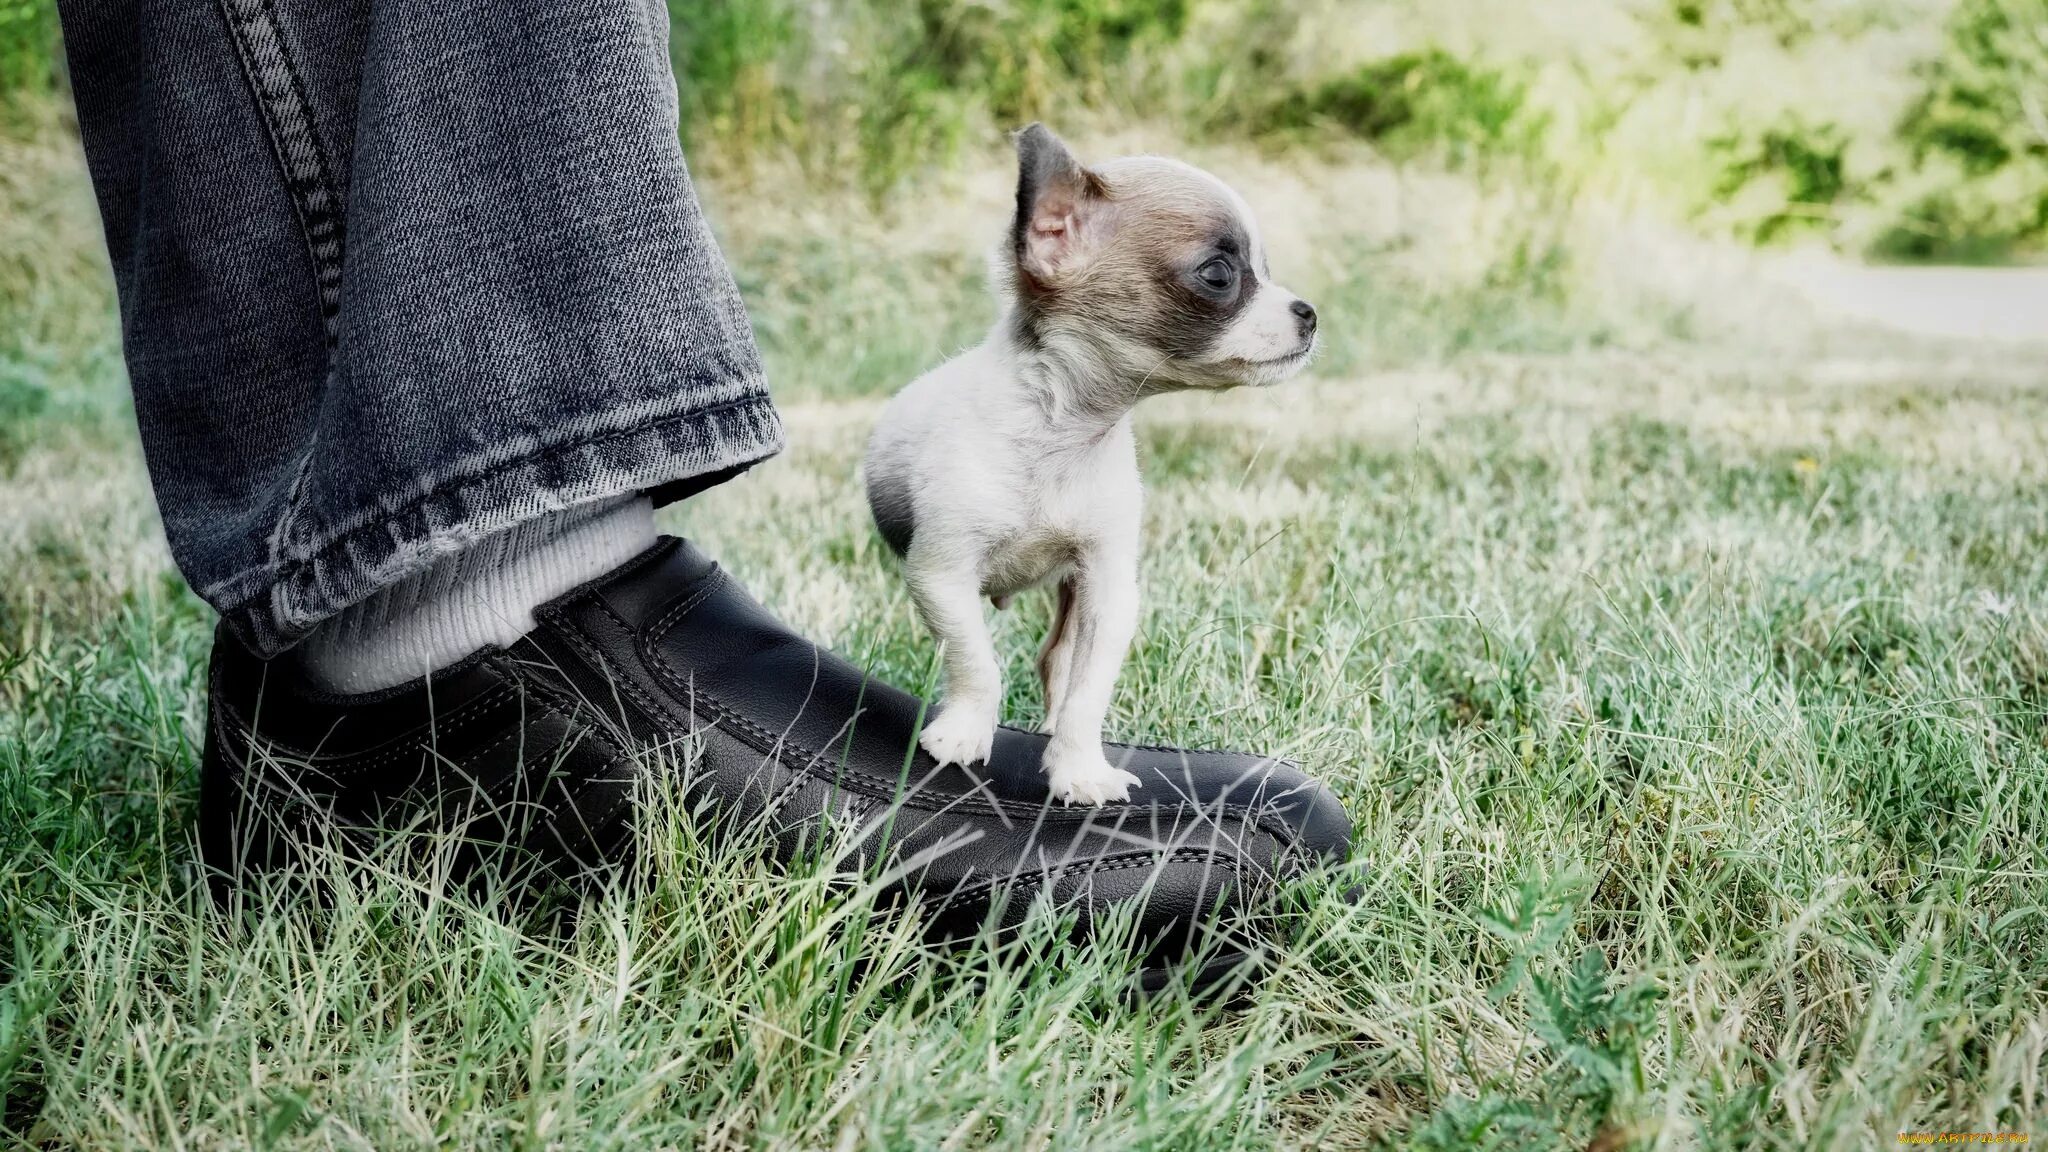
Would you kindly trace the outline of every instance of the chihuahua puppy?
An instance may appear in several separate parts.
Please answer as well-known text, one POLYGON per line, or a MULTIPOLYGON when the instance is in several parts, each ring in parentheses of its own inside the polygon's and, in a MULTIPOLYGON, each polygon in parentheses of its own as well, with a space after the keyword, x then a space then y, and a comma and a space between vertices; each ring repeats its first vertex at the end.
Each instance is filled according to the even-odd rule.
POLYGON ((901 558, 919 617, 942 646, 943 686, 940 709, 921 734, 921 746, 940 764, 972 765, 990 755, 1003 692, 999 663, 979 601, 989 596, 1000 610, 1017 591, 1056 581, 1055 616, 1038 658, 1050 739, 1041 764, 1052 796, 1069 805, 1125 801, 1138 778, 1106 761, 1101 728, 1138 617, 1138 562, 1142 492, 1132 428, 1132 409, 1143 398, 1167 391, 1274 384, 1298 372, 1316 348, 1316 310, 1271 279, 1256 223, 1243 200, 1219 179, 1179 161, 1139 155, 1085 167, 1044 125, 1032 124, 1014 136, 1019 162, 1015 217, 990 266, 1003 308, 986 341, 910 383, 885 406, 863 464, 869 503, 882 538, 901 558))

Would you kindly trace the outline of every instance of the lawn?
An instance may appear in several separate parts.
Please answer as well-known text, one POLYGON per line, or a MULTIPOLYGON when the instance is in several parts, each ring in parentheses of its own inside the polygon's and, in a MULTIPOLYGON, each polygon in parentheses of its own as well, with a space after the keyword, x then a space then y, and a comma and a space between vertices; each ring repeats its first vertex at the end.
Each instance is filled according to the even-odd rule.
MULTIPOLYGON (((1127 955, 1063 943, 1052 914, 1002 955, 931 953, 906 921, 873 917, 867 889, 703 845, 657 796, 638 884, 592 902, 569 927, 477 905, 459 890, 396 876, 321 904, 277 890, 226 917, 203 898, 191 843, 210 616, 170 569, 119 390, 103 286, 20 307, 94 318, 6 361, 21 394, 44 397, 0 432, 0 1136, 22 1147, 657 1148, 1870 1147, 1909 1131, 2048 1131, 2048 362, 2039 349, 1930 343, 1817 325, 1683 240, 1650 250, 1594 221, 1565 227, 1570 274, 1522 258, 1536 204, 1335 161, 1311 170, 1217 156, 1276 224, 1274 267, 1322 305, 1333 348, 1311 376, 1272 390, 1158 400, 1139 421, 1149 491, 1143 622, 1110 719, 1119 736, 1284 752, 1328 779, 1355 816, 1354 868, 1309 884, 1272 976, 1243 1003, 1121 999, 1127 955), (1687 283, 1646 287, 1679 251, 1687 283)), ((763 191, 710 189, 788 414, 791 450, 737 482, 663 513, 666 526, 702 541, 785 618, 886 676, 925 684, 932 654, 865 513, 855 467, 881 392, 971 335, 986 314, 975 280, 1003 198, 1001 172, 852 226, 779 211, 763 191)), ((1030 665, 1046 605, 1027 599, 998 620, 1015 720, 1037 716, 1030 665)))

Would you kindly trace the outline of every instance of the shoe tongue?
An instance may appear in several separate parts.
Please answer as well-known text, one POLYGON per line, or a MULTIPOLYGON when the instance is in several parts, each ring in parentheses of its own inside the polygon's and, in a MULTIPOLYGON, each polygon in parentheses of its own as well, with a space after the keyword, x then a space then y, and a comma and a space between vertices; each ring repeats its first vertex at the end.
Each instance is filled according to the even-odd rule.
POLYGON ((596 592, 622 619, 647 622, 655 611, 674 599, 679 590, 697 584, 718 569, 716 563, 686 540, 672 536, 661 536, 653 546, 618 569, 595 582, 562 598, 566 600, 582 594, 586 590, 596 592))
POLYGON ((669 554, 659 562, 664 580, 682 579, 693 582, 718 567, 717 563, 685 538, 662 535, 647 555, 654 555, 667 548, 669 554))

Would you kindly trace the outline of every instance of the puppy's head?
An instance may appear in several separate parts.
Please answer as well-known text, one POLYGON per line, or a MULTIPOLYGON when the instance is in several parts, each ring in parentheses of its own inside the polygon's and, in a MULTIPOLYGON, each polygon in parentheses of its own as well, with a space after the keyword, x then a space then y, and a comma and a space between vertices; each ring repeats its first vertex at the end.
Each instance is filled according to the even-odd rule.
POLYGON ((1054 133, 1036 123, 1015 134, 1020 169, 1008 261, 1020 334, 1031 343, 1108 361, 1098 367, 1142 383, 1142 391, 1277 383, 1301 369, 1316 346, 1316 310, 1271 279, 1256 222, 1241 197, 1214 176, 1179 161, 1141 155, 1084 167, 1054 133))

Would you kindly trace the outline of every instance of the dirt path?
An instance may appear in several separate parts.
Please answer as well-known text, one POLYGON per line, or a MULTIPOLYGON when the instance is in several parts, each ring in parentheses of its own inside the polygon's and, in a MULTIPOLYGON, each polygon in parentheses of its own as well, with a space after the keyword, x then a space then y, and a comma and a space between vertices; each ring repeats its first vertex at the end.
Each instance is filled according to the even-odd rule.
POLYGON ((1871 267, 1817 258, 1793 258, 1771 268, 1771 278, 1800 292, 1822 316, 1874 324, 1911 334, 1949 338, 2048 343, 2048 268, 1914 267, 1871 267))

